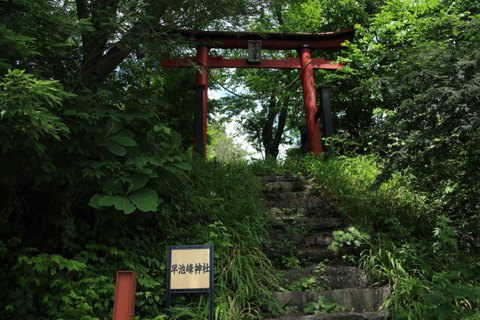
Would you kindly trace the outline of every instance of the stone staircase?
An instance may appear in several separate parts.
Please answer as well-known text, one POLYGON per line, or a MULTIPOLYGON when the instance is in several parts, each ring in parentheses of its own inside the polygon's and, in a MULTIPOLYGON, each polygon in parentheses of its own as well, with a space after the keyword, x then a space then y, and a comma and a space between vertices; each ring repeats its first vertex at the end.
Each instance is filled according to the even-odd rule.
POLYGON ((390 292, 388 287, 373 288, 369 286, 364 271, 352 266, 347 266, 343 257, 347 256, 354 259, 359 253, 356 248, 344 246, 337 252, 327 249, 333 238, 333 231, 345 229, 345 224, 338 209, 331 202, 327 201, 306 177, 287 173, 283 174, 268 174, 260 176, 263 187, 265 214, 271 218, 271 236, 266 246, 266 253, 283 275, 284 281, 273 295, 285 312, 284 314, 267 320, 306 320, 333 319, 338 320, 385 319, 384 313, 377 310, 387 298, 390 292))

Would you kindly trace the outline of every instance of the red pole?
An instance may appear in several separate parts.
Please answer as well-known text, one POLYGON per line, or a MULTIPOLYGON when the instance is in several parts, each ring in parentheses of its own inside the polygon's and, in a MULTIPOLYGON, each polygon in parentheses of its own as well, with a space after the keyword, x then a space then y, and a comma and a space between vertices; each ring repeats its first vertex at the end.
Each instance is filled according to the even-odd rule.
MULTIPOLYGON (((208 58, 209 48, 205 46, 201 46, 197 48, 197 58, 199 63, 200 69, 197 70, 196 79, 196 85, 204 85, 205 90, 203 92, 203 155, 206 156, 206 144, 207 136, 206 132, 207 118, 208 107, 207 103, 208 99, 208 68, 208 58)), ((198 145, 198 142, 195 143, 198 145)))
POLYGON ((118 271, 117 273, 115 294, 114 301, 113 316, 113 320, 133 320, 135 316, 134 313, 135 302, 136 282, 136 273, 133 271, 118 271))
POLYGON ((309 152, 312 152, 316 154, 322 153, 322 147, 319 124, 315 117, 317 110, 316 94, 314 86, 313 69, 310 63, 307 65, 311 59, 311 53, 310 46, 304 45, 297 49, 300 55, 301 67, 304 68, 302 74, 302 81, 306 122, 309 152))

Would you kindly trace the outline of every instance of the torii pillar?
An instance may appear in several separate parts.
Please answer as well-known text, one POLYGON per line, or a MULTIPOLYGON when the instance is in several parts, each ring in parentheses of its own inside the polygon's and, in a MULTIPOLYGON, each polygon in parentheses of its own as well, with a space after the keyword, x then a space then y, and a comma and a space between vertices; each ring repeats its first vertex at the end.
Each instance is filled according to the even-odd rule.
POLYGON ((195 133, 196 131, 194 144, 195 146, 195 151, 203 157, 207 156, 206 155, 206 140, 207 138, 206 129, 208 106, 208 58, 209 48, 206 46, 198 46, 197 49, 197 58, 200 64, 199 68, 197 69, 196 76, 196 87, 201 89, 201 96, 202 94, 201 103, 201 115, 197 111, 194 116, 202 119, 195 119, 195 133))
POLYGON ((303 71, 301 76, 302 80, 302 84, 304 101, 304 105, 306 121, 308 144, 308 151, 317 154, 322 153, 322 147, 319 123, 316 118, 317 111, 316 90, 315 92, 313 69, 311 63, 311 47, 308 45, 303 45, 299 47, 298 52, 300 56, 300 60, 303 71))

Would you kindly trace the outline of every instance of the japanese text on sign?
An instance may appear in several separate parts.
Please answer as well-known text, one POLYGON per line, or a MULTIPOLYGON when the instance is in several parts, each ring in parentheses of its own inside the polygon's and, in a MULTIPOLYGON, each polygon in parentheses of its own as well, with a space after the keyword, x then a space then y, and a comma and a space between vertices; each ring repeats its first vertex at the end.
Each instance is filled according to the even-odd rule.
POLYGON ((203 248, 199 249, 190 249, 172 250, 171 253, 170 277, 171 281, 171 289, 198 289, 209 288, 210 284, 210 273, 212 272, 210 264, 210 249, 203 248))
POLYGON ((261 62, 261 51, 262 41, 258 40, 249 40, 248 43, 248 62, 261 62))
POLYGON ((204 263, 202 264, 198 263, 194 264, 189 263, 191 264, 182 264, 180 265, 172 264, 171 268, 171 272, 174 274, 178 273, 181 274, 197 274, 210 272, 210 267, 208 263, 204 263))

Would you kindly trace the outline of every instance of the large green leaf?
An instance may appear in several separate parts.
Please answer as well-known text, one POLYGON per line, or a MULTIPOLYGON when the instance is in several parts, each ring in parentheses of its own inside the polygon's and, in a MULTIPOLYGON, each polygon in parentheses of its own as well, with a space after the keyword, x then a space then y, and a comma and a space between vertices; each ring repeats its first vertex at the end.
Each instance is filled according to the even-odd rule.
POLYGON ((105 135, 108 136, 113 134, 117 132, 123 128, 123 125, 119 122, 112 119, 109 119, 105 127, 105 135))
POLYGON ((106 143, 108 150, 115 154, 116 155, 120 156, 124 156, 126 153, 126 149, 113 141, 107 140, 106 143))
POLYGON ((148 176, 145 175, 140 173, 134 173, 131 178, 131 183, 128 188, 127 193, 131 193, 142 188, 147 184, 148 180, 148 176))
POLYGON ((121 210, 125 212, 124 213, 128 214, 132 213, 136 208, 135 207, 129 199, 119 195, 110 196, 108 195, 99 199, 99 205, 102 206, 110 206, 114 205, 117 210, 121 210))
POLYGON ((132 138, 126 137, 117 136, 115 137, 110 137, 111 140, 121 145, 126 146, 137 146, 136 142, 132 138))
POLYGON ((158 206, 157 198, 139 195, 131 195, 129 198, 138 209, 145 212, 152 211, 156 211, 156 210, 158 206))
POLYGON ((137 145, 135 141, 135 140, 132 139, 134 135, 130 130, 126 129, 122 129, 122 130, 108 136, 108 139, 120 145, 127 146, 135 146, 137 145))
POLYGON ((94 208, 99 209, 101 208, 100 201, 100 199, 103 197, 99 194, 95 194, 90 200, 88 204, 90 206, 94 208))
POLYGON ((191 170, 192 168, 192 167, 189 163, 185 163, 179 162, 178 163, 174 163, 175 166, 184 170, 191 170))
POLYGON ((100 207, 101 206, 111 206, 115 204, 115 203, 122 197, 118 195, 112 196, 107 195, 105 196, 104 196, 99 199, 98 199, 100 207))
POLYGON ((150 188, 143 188, 138 190, 130 195, 129 199, 133 202, 138 209, 145 212, 152 211, 156 211, 158 204, 158 195, 156 191, 150 188))
POLYGON ((109 139, 113 139, 121 137, 124 137, 133 138, 134 134, 133 132, 127 129, 123 129, 119 131, 109 135, 108 137, 109 139))
POLYGON ((145 197, 151 197, 156 199, 158 198, 158 194, 157 193, 154 189, 148 188, 143 188, 131 194, 133 195, 137 195, 145 197))
POLYGON ((114 205, 117 210, 121 210, 125 212, 123 213, 129 214, 135 211, 135 207, 129 199, 123 197, 119 197, 115 203, 114 205))

